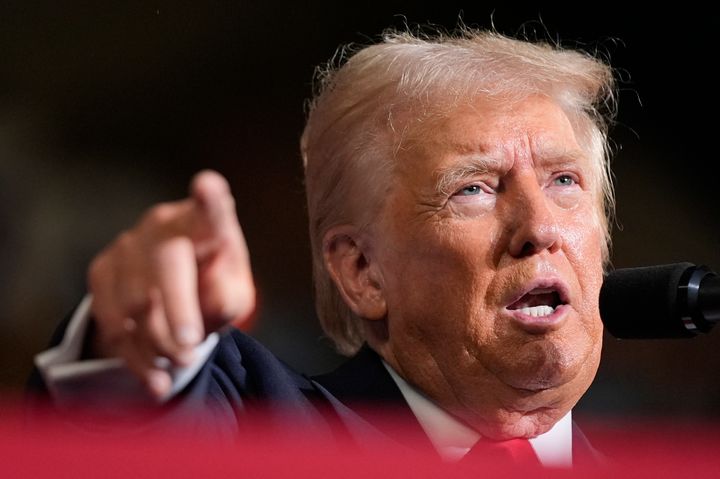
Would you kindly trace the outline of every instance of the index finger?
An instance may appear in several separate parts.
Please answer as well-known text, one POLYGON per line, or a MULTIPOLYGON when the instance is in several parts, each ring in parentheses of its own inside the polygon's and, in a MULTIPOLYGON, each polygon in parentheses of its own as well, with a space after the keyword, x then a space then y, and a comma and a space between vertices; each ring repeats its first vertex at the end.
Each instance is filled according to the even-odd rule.
POLYGON ((191 183, 191 196, 196 203, 202 220, 206 222, 203 226, 209 229, 212 235, 229 236, 236 236, 239 226, 235 209, 235 202, 226 179, 218 173, 212 170, 205 170, 195 175, 191 183))

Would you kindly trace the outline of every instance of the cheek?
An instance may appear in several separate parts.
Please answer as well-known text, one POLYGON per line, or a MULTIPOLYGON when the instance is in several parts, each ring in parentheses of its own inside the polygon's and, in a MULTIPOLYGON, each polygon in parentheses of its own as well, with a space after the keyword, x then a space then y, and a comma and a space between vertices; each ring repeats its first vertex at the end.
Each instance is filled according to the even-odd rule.
POLYGON ((599 312, 599 295, 603 280, 603 254, 605 243, 603 228, 598 221, 594 220, 595 216, 589 212, 584 219, 577 219, 572 228, 568 228, 568 232, 564 239, 566 253, 577 278, 579 290, 582 300, 576 306, 587 335, 592 342, 600 342, 603 328, 599 312), (588 232, 595 232, 589 235, 588 232))
POLYGON ((390 326, 393 327, 392 321, 401 318, 405 328, 414 330, 414 334, 438 334, 460 336, 475 326, 467 321, 459 321, 482 313, 484 302, 478 302, 478 298, 485 298, 487 287, 493 276, 491 253, 492 245, 486 230, 479 231, 476 225, 459 228, 447 223, 430 225, 409 235, 405 230, 405 237, 399 236, 392 258, 388 258, 390 266, 387 270, 388 301, 390 326))
POLYGON ((592 212, 588 212, 585 218, 576 216, 572 228, 568 228, 567 232, 563 240, 566 245, 565 249, 574 267, 581 282, 581 287, 588 289, 588 293, 595 291, 599 296, 599 291, 602 284, 603 274, 603 253, 605 249, 605 240, 603 228, 592 212))
POLYGON ((568 258, 576 267, 582 265, 590 275, 597 274, 602 278, 603 256, 605 249, 605 243, 604 224, 599 215, 600 215, 591 198, 587 198, 581 206, 558 217, 558 226, 562 232, 563 249, 568 258))

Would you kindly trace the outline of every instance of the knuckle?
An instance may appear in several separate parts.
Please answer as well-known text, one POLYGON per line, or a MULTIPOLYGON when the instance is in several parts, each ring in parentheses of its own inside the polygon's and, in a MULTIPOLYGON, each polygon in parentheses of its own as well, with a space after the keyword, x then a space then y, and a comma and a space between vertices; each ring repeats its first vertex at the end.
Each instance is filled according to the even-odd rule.
POLYGON ((89 272, 94 276, 103 276, 111 272, 118 259, 121 263, 124 256, 137 249, 136 239, 131 231, 123 231, 103 250, 90 262, 89 272))
POLYGON ((138 251, 137 239, 131 231, 123 231, 115 238, 113 242, 92 259, 88 268, 87 278, 90 285, 98 285, 111 278, 114 270, 118 264, 126 263, 128 256, 138 251))
POLYGON ((194 249, 192 241, 188 238, 183 236, 175 236, 166 239, 156 246, 151 253, 155 262, 172 261, 183 255, 194 255, 194 249))
POLYGON ((164 246, 168 251, 176 251, 180 253, 188 252, 193 250, 193 243, 191 239, 185 236, 175 236, 165 241, 164 246))
POLYGON ((131 315, 142 313, 148 307, 150 292, 150 287, 144 279, 135 276, 126 278, 117 289, 117 296, 126 312, 131 315))
POLYGON ((176 207, 174 204, 165 202, 166 203, 158 203, 147 210, 144 214, 141 220, 141 225, 145 227, 155 227, 164 225, 173 219, 176 215, 176 207))
POLYGON ((118 235, 113 244, 113 250, 122 254, 126 254, 133 251, 137 249, 137 241, 136 237, 134 233, 126 230, 127 231, 123 231, 118 235))
POLYGON ((107 280, 107 261, 103 255, 97 255, 91 262, 88 268, 87 277, 87 282, 90 290, 93 291, 101 287, 107 280))

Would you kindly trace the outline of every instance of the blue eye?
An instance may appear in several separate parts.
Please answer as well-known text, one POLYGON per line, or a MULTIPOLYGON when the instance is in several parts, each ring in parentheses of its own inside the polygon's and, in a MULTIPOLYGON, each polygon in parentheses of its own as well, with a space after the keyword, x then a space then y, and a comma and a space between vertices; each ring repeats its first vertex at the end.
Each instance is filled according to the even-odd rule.
POLYGON ((574 178, 568 175, 561 175, 559 176, 553 180, 554 184, 558 186, 571 186, 576 184, 576 182, 574 178))
POLYGON ((459 190, 457 194, 463 196, 467 196, 476 195, 483 191, 482 190, 480 186, 476 185, 470 185, 459 190))

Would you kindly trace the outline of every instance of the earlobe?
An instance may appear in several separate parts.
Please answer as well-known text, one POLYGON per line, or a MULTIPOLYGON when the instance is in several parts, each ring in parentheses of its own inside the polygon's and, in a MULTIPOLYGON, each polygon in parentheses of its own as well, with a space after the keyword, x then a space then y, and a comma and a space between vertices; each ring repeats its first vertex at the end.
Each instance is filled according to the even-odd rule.
POLYGON ((345 302, 355 314, 362 318, 370 320, 384 319, 387 311, 386 301, 383 292, 381 274, 367 247, 362 241, 356 228, 349 226, 340 226, 333 228, 326 233, 323 240, 323 250, 325 266, 342 297, 345 302))

